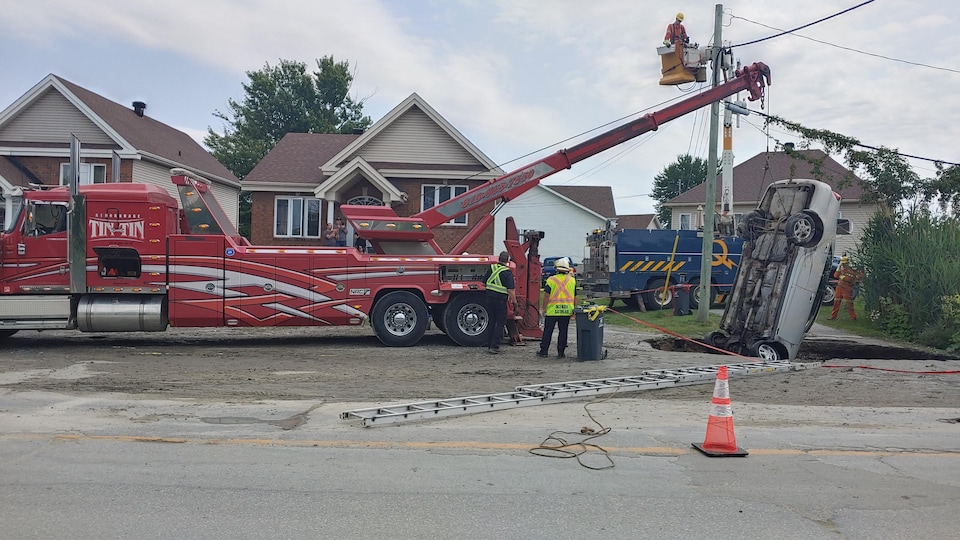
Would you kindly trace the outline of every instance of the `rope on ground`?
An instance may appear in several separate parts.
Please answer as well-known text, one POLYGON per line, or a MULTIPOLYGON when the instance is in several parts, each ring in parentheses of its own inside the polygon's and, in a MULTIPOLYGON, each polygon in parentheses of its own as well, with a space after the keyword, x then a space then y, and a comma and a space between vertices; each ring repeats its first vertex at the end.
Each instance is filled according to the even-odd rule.
POLYGON ((931 375, 949 375, 960 374, 960 370, 936 371, 900 370, 902 369, 883 368, 871 366, 863 365, 852 366, 848 365, 821 365, 822 368, 854 368, 899 373, 931 375))
POLYGON ((557 430, 553 432, 536 447, 530 449, 529 453, 542 457, 561 458, 566 459, 575 458, 581 466, 593 470, 603 470, 613 468, 615 465, 607 450, 597 444, 589 442, 609 433, 612 428, 606 427, 596 420, 589 409, 589 406, 611 399, 617 393, 615 392, 608 397, 585 404, 584 409, 590 419, 599 429, 588 426, 582 426, 579 432, 573 432, 557 430), (592 450, 599 452, 603 459, 601 463, 605 464, 597 466, 586 463, 583 458, 592 450), (565 436, 583 437, 573 442, 568 441, 565 436))

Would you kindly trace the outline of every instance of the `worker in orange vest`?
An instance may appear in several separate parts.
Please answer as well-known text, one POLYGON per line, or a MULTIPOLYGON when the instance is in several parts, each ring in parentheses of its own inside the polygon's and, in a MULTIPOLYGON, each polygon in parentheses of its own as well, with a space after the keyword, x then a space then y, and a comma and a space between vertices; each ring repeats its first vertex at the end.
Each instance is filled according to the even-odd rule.
POLYGON ((837 318, 842 303, 846 301, 848 315, 852 321, 857 320, 853 302, 854 298, 853 290, 863 277, 863 272, 853 269, 849 264, 849 257, 843 256, 837 269, 834 273, 834 278, 838 279, 835 291, 835 296, 834 303, 830 318, 832 321, 837 318))
POLYGON ((681 12, 676 14, 676 21, 667 26, 665 37, 663 43, 666 46, 672 45, 678 43, 684 44, 689 42, 689 39, 682 21, 684 20, 684 14, 681 12))
POLYGON ((570 260, 564 256, 555 262, 556 274, 548 278, 544 287, 547 296, 544 327, 540 347, 537 353, 537 357, 547 357, 554 329, 558 327, 557 349, 559 358, 565 358, 565 351, 567 344, 569 323, 572 315, 575 301, 576 281, 571 272, 570 260))

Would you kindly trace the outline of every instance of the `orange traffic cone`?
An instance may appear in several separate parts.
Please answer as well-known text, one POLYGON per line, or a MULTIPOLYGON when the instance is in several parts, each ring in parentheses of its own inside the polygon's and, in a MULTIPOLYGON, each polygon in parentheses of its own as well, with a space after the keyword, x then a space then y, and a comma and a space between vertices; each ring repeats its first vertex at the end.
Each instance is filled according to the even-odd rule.
POLYGON ((705 439, 702 444, 693 443, 692 446, 704 454, 711 457, 742 457, 747 456, 748 452, 737 446, 734 431, 733 417, 729 389, 727 366, 723 365, 719 369, 714 391, 705 439))

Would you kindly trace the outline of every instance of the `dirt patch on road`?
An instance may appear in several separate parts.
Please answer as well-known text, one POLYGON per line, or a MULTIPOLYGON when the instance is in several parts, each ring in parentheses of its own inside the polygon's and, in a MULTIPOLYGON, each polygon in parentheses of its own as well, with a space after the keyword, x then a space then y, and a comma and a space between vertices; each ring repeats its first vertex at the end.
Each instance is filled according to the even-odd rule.
MULTIPOLYGON (((572 342, 567 359, 535 357, 536 343, 515 347, 504 345, 500 355, 489 355, 484 348, 465 348, 454 345, 446 336, 433 329, 416 348, 391 348, 380 345, 368 328, 292 329, 172 329, 164 333, 86 334, 67 332, 22 332, 4 341, 0 355, 0 388, 15 391, 40 390, 79 395, 114 391, 146 398, 184 398, 222 402, 285 399, 304 399, 328 402, 416 400, 510 392, 519 385, 638 375, 647 370, 730 363, 726 357, 705 352, 660 350, 652 345, 657 335, 633 333, 607 327, 603 341, 608 353, 603 361, 575 361, 576 344, 572 342)), ((960 370, 959 360, 924 358, 905 354, 892 360, 887 351, 812 339, 805 343, 798 362, 821 361, 844 367, 750 376, 731 380, 731 391, 736 401, 802 405, 960 407, 960 375, 935 373, 960 370), (866 364, 891 371, 861 369, 855 366, 866 364)), ((710 400, 712 384, 647 391, 644 396, 659 399, 710 400)))

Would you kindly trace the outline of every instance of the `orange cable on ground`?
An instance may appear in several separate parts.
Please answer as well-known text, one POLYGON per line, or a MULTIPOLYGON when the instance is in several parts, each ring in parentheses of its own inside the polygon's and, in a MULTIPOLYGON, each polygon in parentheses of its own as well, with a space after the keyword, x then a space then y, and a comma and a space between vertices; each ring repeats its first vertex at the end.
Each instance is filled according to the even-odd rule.
POLYGON ((741 358, 751 358, 726 350, 722 349, 700 341, 684 336, 647 322, 629 316, 617 311, 611 307, 606 310, 625 317, 635 322, 663 333, 704 347, 724 354, 741 358))
POLYGON ((837 365, 821 365, 822 368, 854 368, 892 372, 899 373, 918 374, 931 375, 960 374, 960 370, 938 371, 925 371, 903 370, 898 369, 884 368, 862 365, 853 366, 837 365))

